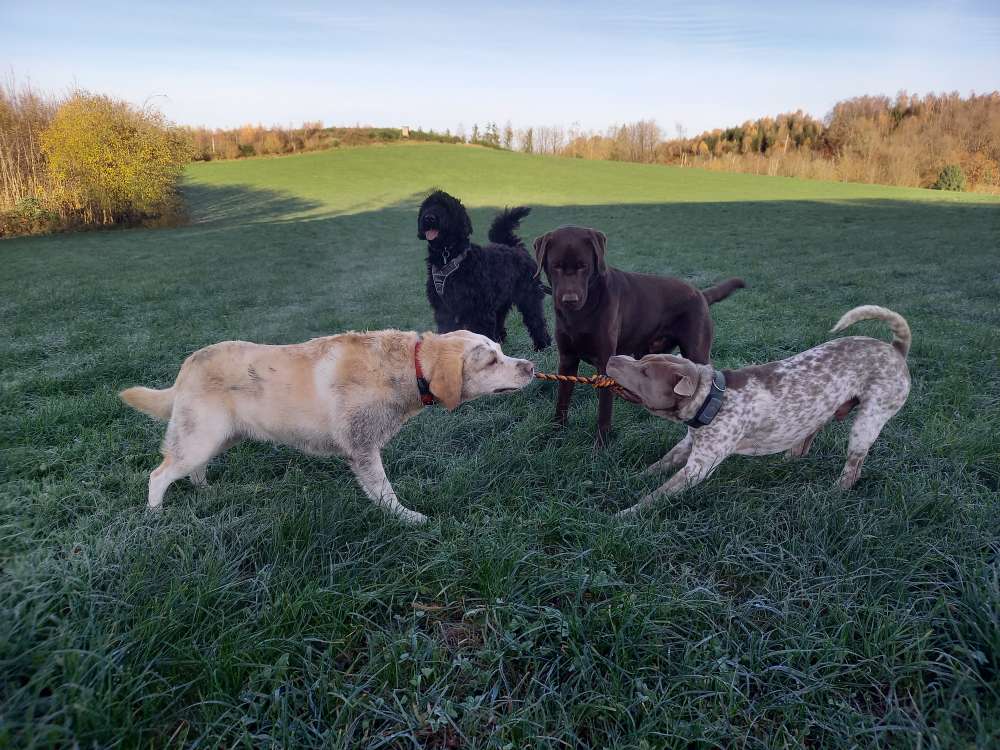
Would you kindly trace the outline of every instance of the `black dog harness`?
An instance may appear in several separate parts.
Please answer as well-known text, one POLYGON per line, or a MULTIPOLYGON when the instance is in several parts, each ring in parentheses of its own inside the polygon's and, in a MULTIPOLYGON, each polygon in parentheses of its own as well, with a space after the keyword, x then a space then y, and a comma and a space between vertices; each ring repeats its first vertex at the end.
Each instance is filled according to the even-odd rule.
POLYGON ((709 393, 694 417, 685 423, 694 429, 710 424, 721 408, 724 402, 726 389, 726 380, 724 374, 716 369, 713 373, 712 383, 709 393))
POLYGON ((459 255, 448 261, 449 255, 446 250, 442 254, 446 265, 439 267, 433 264, 431 266, 431 274, 435 289, 439 296, 443 297, 445 289, 446 282, 449 276, 456 271, 468 254, 471 246, 467 246, 459 255))

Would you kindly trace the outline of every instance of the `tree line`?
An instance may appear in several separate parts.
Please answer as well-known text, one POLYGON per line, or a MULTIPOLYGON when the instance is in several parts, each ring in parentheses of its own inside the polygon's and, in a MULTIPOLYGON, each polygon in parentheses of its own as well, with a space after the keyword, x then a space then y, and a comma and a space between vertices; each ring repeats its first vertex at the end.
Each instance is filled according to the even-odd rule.
POLYGON ((908 186, 1000 192, 1000 92, 963 97, 956 93, 919 96, 901 92, 896 97, 862 96, 838 102, 822 121, 800 111, 762 118, 688 137, 678 124, 675 137, 668 138, 654 120, 643 120, 610 127, 603 132, 556 128, 528 128, 517 132, 514 141, 523 152, 557 154, 565 157, 654 163, 759 174, 908 186), (538 138, 539 132, 547 133, 544 141, 538 138))

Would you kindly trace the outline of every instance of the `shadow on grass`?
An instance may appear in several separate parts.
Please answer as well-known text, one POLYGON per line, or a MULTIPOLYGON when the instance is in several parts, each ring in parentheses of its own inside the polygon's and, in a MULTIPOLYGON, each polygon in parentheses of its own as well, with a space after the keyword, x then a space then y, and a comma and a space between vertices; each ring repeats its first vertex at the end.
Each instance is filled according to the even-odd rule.
POLYGON ((190 212, 192 225, 256 224, 328 219, 333 217, 417 205, 430 190, 415 193, 389 203, 382 203, 377 199, 370 199, 339 207, 333 207, 321 201, 285 192, 244 184, 235 184, 220 186, 201 184, 188 184, 182 191, 190 212))
POLYGON ((322 207, 322 203, 291 194, 244 185, 211 186, 207 185, 188 185, 183 188, 183 196, 190 209, 191 223, 195 225, 254 221, 269 222, 280 221, 312 212, 322 207))

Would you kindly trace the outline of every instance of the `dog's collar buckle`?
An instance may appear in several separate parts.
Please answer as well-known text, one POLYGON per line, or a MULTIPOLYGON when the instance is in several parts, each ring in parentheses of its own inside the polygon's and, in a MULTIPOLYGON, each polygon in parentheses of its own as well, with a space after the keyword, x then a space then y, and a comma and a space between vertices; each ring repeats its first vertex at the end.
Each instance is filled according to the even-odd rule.
POLYGON ((724 374, 718 370, 714 370, 710 391, 694 417, 685 423, 692 428, 698 428, 710 424, 723 406, 726 392, 726 380, 724 374))
POLYGON ((429 384, 423 374, 419 358, 419 352, 422 344, 422 340, 418 338, 414 350, 414 367, 417 385, 421 400, 424 406, 431 406, 437 401, 431 392, 429 384))
POLYGON ((435 289, 439 296, 443 297, 447 280, 450 275, 456 271, 470 251, 467 246, 460 254, 448 261, 447 260, 449 256, 447 252, 443 252, 443 257, 447 261, 444 266, 439 267, 432 264, 431 269, 431 274, 435 289))

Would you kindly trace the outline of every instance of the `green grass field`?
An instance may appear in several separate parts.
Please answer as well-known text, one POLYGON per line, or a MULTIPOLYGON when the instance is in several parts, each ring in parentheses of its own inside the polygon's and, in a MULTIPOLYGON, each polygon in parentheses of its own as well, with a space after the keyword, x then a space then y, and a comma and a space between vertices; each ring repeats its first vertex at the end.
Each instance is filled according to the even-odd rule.
MULTIPOLYGON (((178 229, 112 231, 0 242, 0 747, 757 747, 996 747, 1000 739, 1000 303, 1000 203, 973 196, 526 156, 460 146, 400 146, 192 166, 186 186, 193 223, 178 229), (619 400, 610 449, 592 454, 596 395, 578 388, 568 429, 552 428, 553 387, 540 382, 512 396, 478 400, 450 414, 433 407, 409 423, 384 453, 387 470, 404 504, 433 517, 426 527, 405 528, 371 507, 344 464, 262 444, 241 444, 211 464, 207 491, 177 482, 158 516, 145 512, 146 477, 157 462, 162 426, 122 406, 114 394, 125 385, 168 385, 187 353, 223 338, 285 343, 354 328, 427 329, 432 319, 424 294, 424 246, 414 236, 418 199, 436 185, 465 199, 481 240, 497 206, 526 203, 535 207, 522 233, 528 239, 564 222, 597 226, 609 235, 608 261, 622 268, 678 275, 702 286, 739 274, 750 286, 714 308, 717 364, 731 366, 779 358, 815 345, 844 311, 863 302, 885 305, 906 315, 914 331, 911 400, 877 441, 854 492, 833 488, 845 455, 847 426, 828 427, 805 460, 732 458, 701 486, 628 523, 610 516, 655 483, 637 474, 682 436, 682 430, 619 400)), ((511 317, 507 352, 532 357, 520 319, 511 317)), ((552 349, 533 358, 546 370, 556 366, 552 349)), ((870 323, 856 330, 889 339, 884 327, 870 323)))

